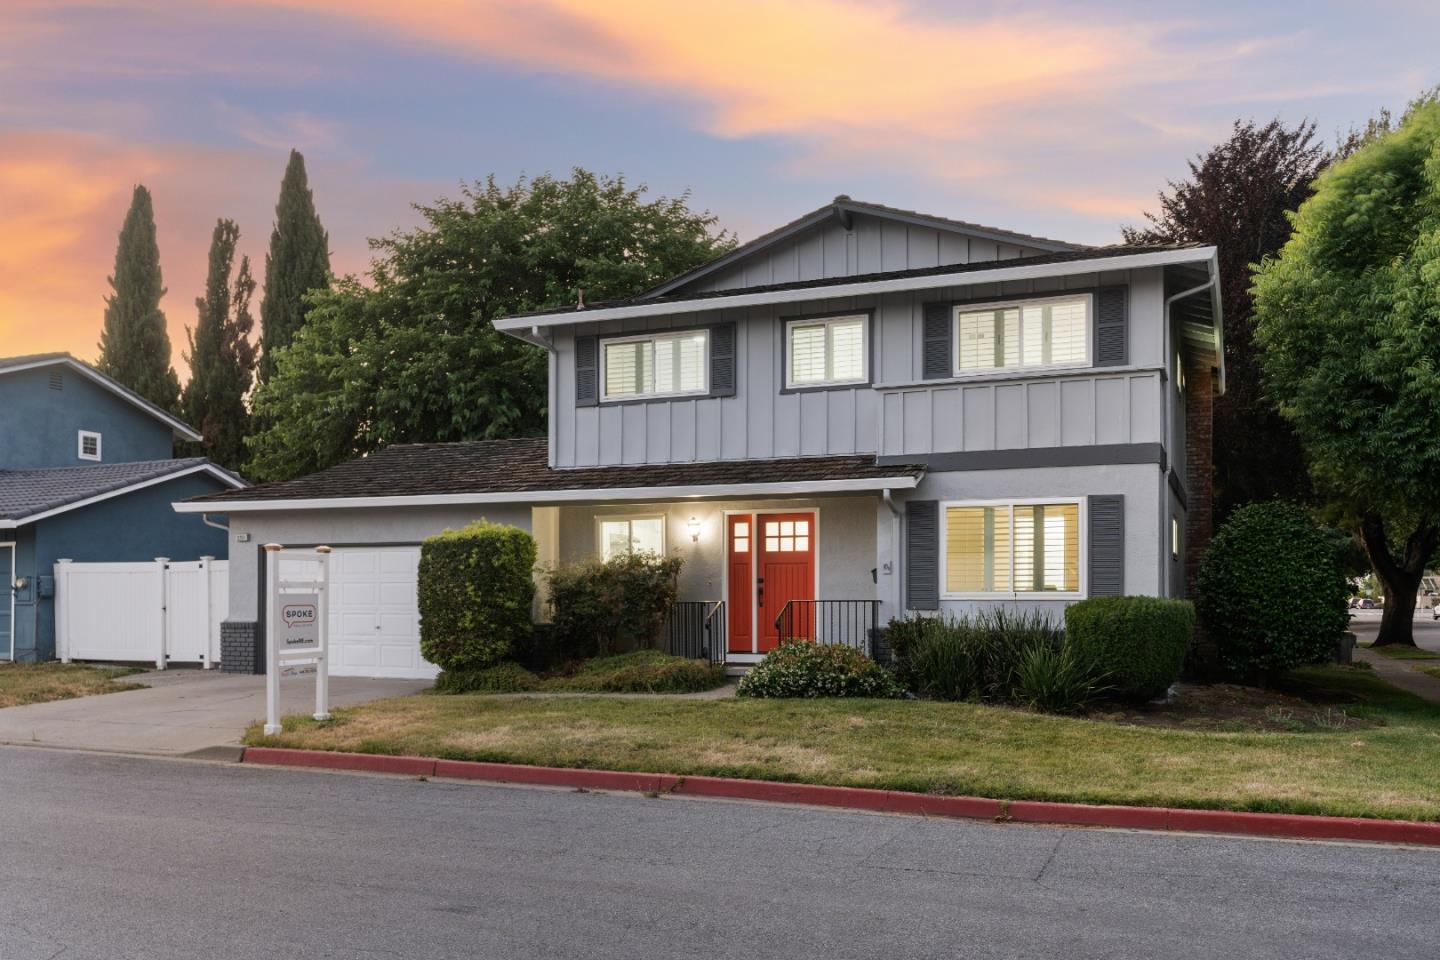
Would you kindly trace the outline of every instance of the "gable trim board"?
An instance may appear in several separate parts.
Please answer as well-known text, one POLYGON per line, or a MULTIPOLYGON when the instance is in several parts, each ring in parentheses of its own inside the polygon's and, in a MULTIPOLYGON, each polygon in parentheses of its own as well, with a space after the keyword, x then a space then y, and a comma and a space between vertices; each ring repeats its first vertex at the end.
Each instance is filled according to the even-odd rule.
POLYGON ((194 442, 200 442, 204 438, 196 430, 98 371, 68 355, 38 357, 32 361, 10 364, 0 364, 0 376, 50 366, 63 365, 86 377, 98 385, 171 427, 177 437, 194 442))
POLYGON ((517 503, 522 504, 542 504, 615 500, 635 501, 740 496, 783 496, 912 489, 920 482, 916 475, 857 479, 734 484, 512 491, 489 493, 347 497, 303 499, 185 501, 171 504, 177 513, 228 513, 325 509, 517 503))
POLYGON ((921 274, 838 282, 804 282, 775 289, 704 295, 688 298, 579 309, 572 308, 496 319, 494 327, 504 332, 533 331, 540 328, 621 319, 673 315, 744 307, 928 290, 935 288, 1053 278, 1081 273, 1114 272, 1187 263, 1208 263, 1213 273, 1218 269, 1215 246, 1114 255, 1098 252, 1094 257, 1079 257, 1028 265, 1023 257, 1012 265, 938 272, 930 269, 921 274))
MULTIPOLYGON (((213 464, 201 464, 192 467, 165 474, 52 508, 24 517, 12 519, 0 518, 0 529, 13 529, 117 497, 126 495, 142 489, 198 473, 207 473, 234 489, 246 487, 245 481, 213 464)), ((212 508, 204 512, 223 513, 224 509, 212 508)))

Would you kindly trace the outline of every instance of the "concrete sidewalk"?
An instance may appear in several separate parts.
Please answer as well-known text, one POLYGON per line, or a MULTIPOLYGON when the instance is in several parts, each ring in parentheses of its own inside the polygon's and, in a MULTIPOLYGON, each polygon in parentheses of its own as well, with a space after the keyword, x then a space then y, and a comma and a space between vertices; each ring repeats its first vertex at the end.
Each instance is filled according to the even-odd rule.
MULTIPOLYGON (((125 682, 149 684, 148 689, 130 691, 0 709, 0 743, 32 745, 167 756, 239 757, 241 739, 249 723, 265 718, 265 677, 188 669, 171 669, 123 678, 125 682)), ((372 700, 414 694, 430 686, 429 681, 331 677, 331 706, 347 706, 372 700)), ((313 711, 313 678, 282 680, 282 713, 309 713, 313 711)))

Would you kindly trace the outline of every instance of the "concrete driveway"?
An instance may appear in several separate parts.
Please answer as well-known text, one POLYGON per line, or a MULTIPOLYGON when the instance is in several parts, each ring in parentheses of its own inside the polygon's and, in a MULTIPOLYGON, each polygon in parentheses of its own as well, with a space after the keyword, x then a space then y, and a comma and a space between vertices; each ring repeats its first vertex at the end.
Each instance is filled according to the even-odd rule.
MULTIPOLYGON (((124 678, 128 682, 149 684, 148 689, 0 709, 0 743, 71 748, 166 756, 238 757, 241 737, 250 722, 265 719, 265 677, 188 669, 170 669, 124 678)), ((414 694, 432 685, 427 681, 331 677, 331 706, 346 706, 377 699, 414 694)), ((314 678, 282 679, 282 713, 313 713, 314 678)))

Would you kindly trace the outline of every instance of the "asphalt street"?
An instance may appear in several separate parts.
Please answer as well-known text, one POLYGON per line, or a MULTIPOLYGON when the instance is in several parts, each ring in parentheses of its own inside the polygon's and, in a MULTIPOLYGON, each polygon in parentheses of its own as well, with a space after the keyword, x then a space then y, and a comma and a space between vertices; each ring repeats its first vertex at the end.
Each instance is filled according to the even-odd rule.
POLYGON ((1440 850, 985 824, 857 814, 782 806, 505 787, 5 747, 0 748, 0 960, 119 958, 700 958, 1282 958, 1434 958, 1440 930, 1440 850))
MULTIPOLYGON (((1435 620, 1430 609, 1422 609, 1416 611, 1413 621, 1414 639, 1419 647, 1440 653, 1440 621, 1435 620)), ((1382 614, 1381 610, 1351 610, 1350 630, 1356 634, 1358 643, 1367 644, 1372 642, 1378 633, 1382 614)))

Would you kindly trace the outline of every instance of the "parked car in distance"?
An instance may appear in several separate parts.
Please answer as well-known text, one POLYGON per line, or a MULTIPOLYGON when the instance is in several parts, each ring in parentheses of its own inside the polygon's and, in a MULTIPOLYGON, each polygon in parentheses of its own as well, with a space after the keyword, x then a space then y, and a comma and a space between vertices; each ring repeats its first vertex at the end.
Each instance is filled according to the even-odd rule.
POLYGON ((1372 599, 1368 598, 1351 598, 1351 609, 1374 609, 1376 605, 1372 599))

